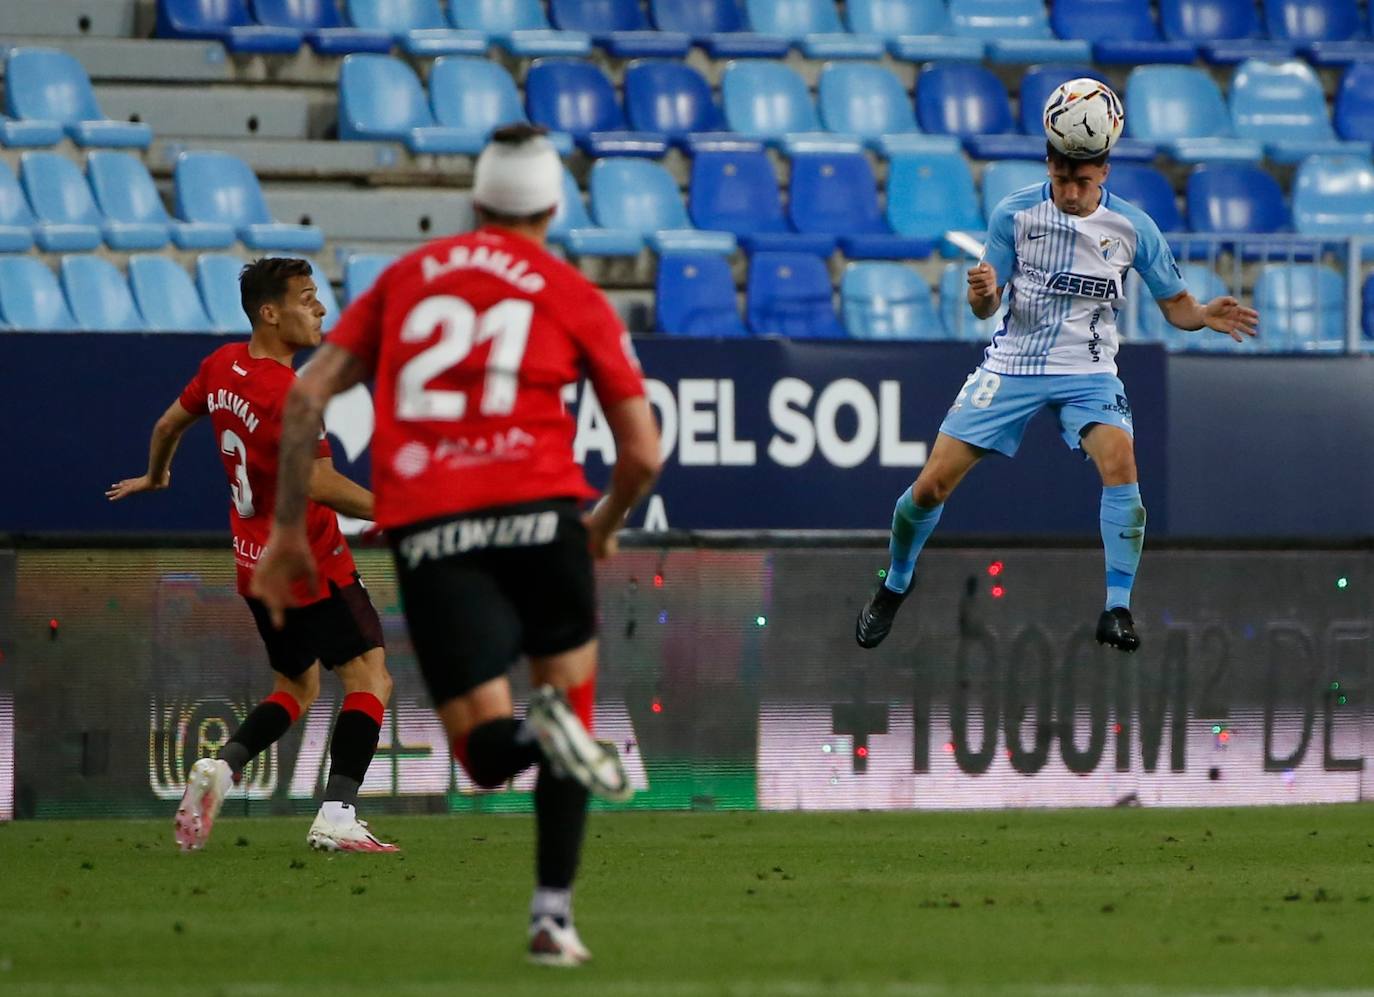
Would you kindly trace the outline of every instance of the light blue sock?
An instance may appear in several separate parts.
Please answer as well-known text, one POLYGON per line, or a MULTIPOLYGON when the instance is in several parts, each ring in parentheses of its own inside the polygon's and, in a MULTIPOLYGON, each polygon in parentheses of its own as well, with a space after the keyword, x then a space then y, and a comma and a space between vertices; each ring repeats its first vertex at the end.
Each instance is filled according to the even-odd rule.
POLYGON ((904 593, 911 584, 917 559, 925 543, 933 531, 941 516, 943 504, 927 509, 919 507, 914 503, 911 488, 903 492, 894 509, 889 546, 891 561, 884 584, 890 591, 904 593))
POLYGON ((1105 555, 1106 577, 1106 609, 1120 607, 1129 609, 1132 588, 1140 559, 1145 535, 1146 511, 1141 501, 1138 483, 1103 487, 1100 512, 1100 525, 1105 555))

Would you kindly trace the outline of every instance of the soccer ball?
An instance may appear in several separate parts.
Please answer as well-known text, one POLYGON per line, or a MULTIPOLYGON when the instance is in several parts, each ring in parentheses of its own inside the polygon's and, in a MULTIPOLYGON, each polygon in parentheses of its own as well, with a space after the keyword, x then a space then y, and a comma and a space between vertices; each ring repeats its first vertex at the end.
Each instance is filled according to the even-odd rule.
POLYGON ((1108 152, 1120 137, 1124 122, 1124 110, 1118 97, 1107 85, 1090 78, 1080 78, 1063 83, 1052 92, 1044 108, 1043 123, 1047 139, 1058 151, 1071 158, 1090 159, 1108 152))

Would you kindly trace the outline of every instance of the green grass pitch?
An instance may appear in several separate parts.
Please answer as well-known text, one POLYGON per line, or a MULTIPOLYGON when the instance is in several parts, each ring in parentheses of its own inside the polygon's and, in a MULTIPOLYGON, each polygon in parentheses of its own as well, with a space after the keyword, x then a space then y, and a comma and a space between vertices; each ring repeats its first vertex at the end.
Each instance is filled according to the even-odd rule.
POLYGON ((1374 984, 1374 808, 1366 805, 1219 810, 806 814, 597 814, 592 817, 576 905, 579 928, 596 961, 577 970, 540 969, 523 964, 525 912, 532 875, 532 819, 526 816, 380 817, 375 828, 404 846, 400 856, 324 856, 303 846, 308 819, 222 819, 206 852, 178 855, 168 821, 19 822, 0 826, 0 995, 203 995, 209 997, 448 995, 842 995, 999 995, 1353 993, 1374 984))

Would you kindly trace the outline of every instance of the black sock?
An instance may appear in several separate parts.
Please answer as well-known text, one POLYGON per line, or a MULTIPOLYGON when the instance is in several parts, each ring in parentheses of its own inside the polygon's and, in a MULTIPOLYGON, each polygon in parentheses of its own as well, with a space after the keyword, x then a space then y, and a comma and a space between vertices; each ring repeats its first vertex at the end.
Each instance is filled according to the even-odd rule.
POLYGON ((537 745, 532 739, 527 742, 518 737, 522 723, 510 716, 489 721, 473 729, 466 737, 465 744, 457 747, 459 757, 469 775, 477 785, 486 788, 499 787, 527 768, 540 760, 541 755, 537 745))
POLYGON ((352 806, 356 805, 358 792, 377 747, 384 707, 380 700, 368 693, 350 693, 345 699, 334 728, 330 749, 330 774, 325 788, 324 799, 352 806))
POLYGON ((549 766, 545 765, 540 768, 534 795, 537 827, 537 881, 541 889, 570 890, 576 873, 585 829, 589 792, 575 780, 556 777, 549 766))
POLYGON ((225 745, 219 751, 217 757, 228 762, 235 776, 239 775, 248 762, 284 735, 299 714, 299 708, 292 699, 290 704, 297 707, 294 714, 281 700, 289 697, 275 693, 253 709, 225 745))

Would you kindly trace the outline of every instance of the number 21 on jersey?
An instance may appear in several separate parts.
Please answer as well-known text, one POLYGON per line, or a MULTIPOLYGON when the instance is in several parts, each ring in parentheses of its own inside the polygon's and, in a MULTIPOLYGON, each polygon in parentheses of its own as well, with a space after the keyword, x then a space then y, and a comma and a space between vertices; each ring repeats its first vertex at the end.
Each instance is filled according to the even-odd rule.
POLYGON ((422 301, 408 313, 399 332, 402 343, 427 342, 437 332, 438 340, 405 363, 398 375, 396 398, 396 418, 403 420, 461 420, 467 413, 468 398, 466 392, 426 387, 437 377, 460 365, 477 346, 489 340, 493 343, 486 362, 480 413, 487 416, 509 415, 514 409, 519 385, 519 371, 525 352, 534 312, 533 302, 519 298, 505 299, 479 315, 465 299, 449 295, 438 295, 422 301))

